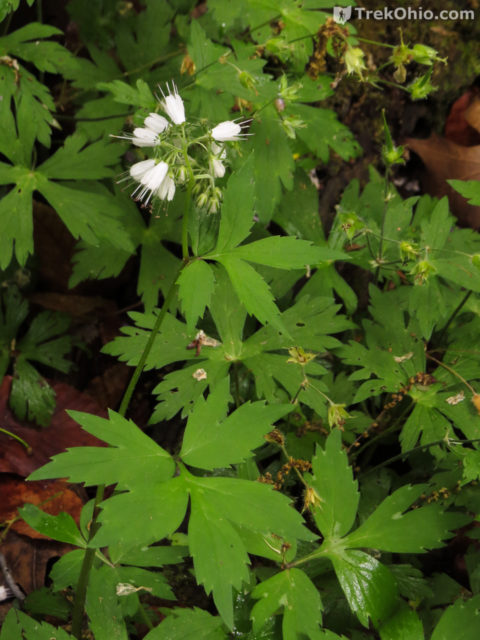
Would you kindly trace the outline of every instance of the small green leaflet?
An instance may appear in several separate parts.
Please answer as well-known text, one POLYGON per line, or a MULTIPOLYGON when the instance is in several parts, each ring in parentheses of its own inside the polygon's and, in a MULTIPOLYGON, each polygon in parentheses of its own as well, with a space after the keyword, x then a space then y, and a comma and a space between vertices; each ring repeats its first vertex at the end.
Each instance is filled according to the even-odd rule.
POLYGON ((247 237, 254 222, 254 184, 251 175, 251 168, 252 162, 251 157, 244 162, 239 170, 233 173, 229 179, 224 193, 218 237, 215 253, 221 253, 229 251, 241 243, 247 237))
POLYGON ((345 551, 329 554, 337 576, 351 609, 355 613, 362 624, 367 627, 369 618, 377 626, 385 622, 398 607, 398 598, 396 582, 391 572, 373 557, 361 551, 345 550, 345 551))
POLYGON ((260 601, 254 605, 251 614, 254 632, 260 631, 270 617, 283 607, 283 640, 296 640, 303 634, 314 640, 324 636, 320 632, 320 625, 322 621, 322 603, 318 590, 304 572, 299 569, 293 568, 279 573, 257 585, 252 593, 252 597, 260 601))
POLYGON ((405 603, 401 603, 397 610, 378 630, 382 640, 424 640, 424 632, 422 623, 417 613, 405 603))
POLYGON ((307 481, 314 489, 318 497, 319 502, 315 502, 312 511, 318 527, 325 538, 345 536, 354 524, 360 496, 356 482, 353 478, 352 469, 348 463, 348 457, 341 445, 341 434, 339 430, 334 430, 326 440, 325 449, 318 447, 316 454, 312 461, 312 466, 314 477, 307 481))
POLYGON ((85 547, 86 543, 71 515, 67 513, 63 512, 55 516, 46 513, 32 504, 27 504, 18 510, 21 517, 35 530, 55 540, 81 547, 85 547))
POLYGON ((452 536, 450 530, 463 526, 469 519, 464 515, 444 512, 441 505, 437 504, 421 507, 404 513, 424 492, 428 492, 428 485, 405 485, 386 498, 360 527, 343 539, 345 546, 352 548, 364 547, 399 553, 421 553, 427 550, 443 546, 443 540, 452 536), (415 537, 410 533, 415 530, 415 537))
POLYGON ((238 590, 244 582, 248 581, 249 575, 247 567, 249 560, 245 547, 235 529, 194 487, 191 492, 192 510, 189 522, 188 537, 191 554, 193 558, 196 578, 199 583, 204 585, 207 594, 213 593, 213 598, 216 606, 226 625, 231 629, 233 624, 232 586, 238 590))
POLYGON ((431 212, 429 218, 424 218, 421 223, 421 239, 422 245, 431 250, 442 250, 448 238, 453 221, 453 216, 450 214, 448 200, 445 195, 435 206, 431 212))
POLYGON ((111 82, 98 82, 96 87, 101 90, 105 90, 111 92, 115 101, 122 104, 126 104, 130 106, 136 106, 151 110, 155 109, 155 99, 147 83, 143 79, 138 79, 135 88, 120 80, 115 80, 111 82))
POLYGON ((239 299, 245 307, 249 314, 253 315, 263 324, 269 323, 279 331, 289 337, 289 333, 284 326, 280 316, 280 312, 274 301, 272 293, 266 282, 254 268, 246 262, 231 255, 225 254, 218 258, 219 262, 224 266, 227 272, 239 299))
POLYGON ((227 377, 217 384, 206 400, 200 396, 188 421, 180 454, 185 463, 192 466, 210 470, 242 462, 252 455, 252 450, 264 443, 263 436, 273 428, 273 423, 291 411, 293 405, 266 405, 262 402, 246 403, 226 418, 225 417, 230 396, 229 387, 229 378, 227 377))
POLYGON ((226 634, 223 628, 223 623, 220 617, 211 615, 208 612, 198 608, 191 609, 181 608, 177 608, 171 610, 167 618, 159 625, 153 629, 145 636, 144 640, 226 640, 226 634))
POLYGON ((150 483, 166 480, 173 475, 175 467, 174 461, 169 454, 146 435, 131 421, 124 418, 114 411, 109 411, 109 419, 71 410, 70 415, 88 432, 112 446, 108 447, 76 447, 53 457, 51 461, 29 476, 30 480, 65 477, 72 482, 82 482, 88 485, 119 483, 122 487, 140 485, 146 486, 150 483))
MULTIPOLYGON (((102 508, 99 519, 102 526, 94 537, 91 544, 96 547, 100 547, 112 545, 122 545, 128 547, 151 544, 175 532, 184 519, 188 504, 188 492, 183 479, 177 477, 164 482, 140 484, 133 485, 131 490, 125 493, 113 496, 101 504, 102 508), (138 528, 141 521, 142 527, 138 528)), ((142 457, 137 460, 137 468, 142 466, 142 457)))
POLYGON ((433 632, 430 640, 477 640, 480 630, 480 595, 477 595, 468 600, 464 601, 460 598, 444 612, 433 632))
POLYGON ((245 260, 281 269, 303 269, 309 266, 314 266, 322 262, 348 259, 347 255, 340 251, 332 249, 326 246, 319 247, 306 240, 298 239, 292 236, 272 236, 238 247, 229 254, 245 260))
POLYGON ((205 307, 209 305, 215 286, 215 280, 213 271, 210 265, 203 260, 195 260, 186 266, 182 271, 178 279, 179 290, 178 294, 182 307, 182 311, 185 317, 189 331, 193 331, 198 319, 203 317, 205 307))
POLYGON ((96 640, 128 640, 128 635, 122 609, 116 591, 118 581, 117 572, 114 567, 103 565, 98 568, 94 566, 90 571, 86 599, 86 611, 89 618, 90 628, 96 640))

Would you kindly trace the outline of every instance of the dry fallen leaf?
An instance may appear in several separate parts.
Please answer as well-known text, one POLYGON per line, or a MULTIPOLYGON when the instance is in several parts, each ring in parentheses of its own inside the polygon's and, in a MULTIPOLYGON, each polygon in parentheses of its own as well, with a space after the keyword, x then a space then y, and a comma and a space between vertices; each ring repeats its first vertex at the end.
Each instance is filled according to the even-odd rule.
POLYGON ((447 194, 450 204, 450 208, 461 224, 476 229, 480 228, 480 207, 469 205, 466 199, 457 192, 446 181, 450 179, 467 180, 480 180, 480 145, 470 146, 462 146, 433 133, 428 139, 417 139, 409 138, 404 142, 408 147, 420 156, 425 166, 425 173, 422 181, 424 190, 435 197, 441 197, 447 194))

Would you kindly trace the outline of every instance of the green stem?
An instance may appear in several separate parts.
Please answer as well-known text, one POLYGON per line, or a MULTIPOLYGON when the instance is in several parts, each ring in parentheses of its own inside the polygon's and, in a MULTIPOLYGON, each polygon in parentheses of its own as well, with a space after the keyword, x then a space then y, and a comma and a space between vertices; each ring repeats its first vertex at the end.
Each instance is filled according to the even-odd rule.
MULTIPOLYGON (((176 283, 179 275, 189 262, 188 253, 188 228, 189 212, 191 201, 191 189, 194 181, 190 180, 187 190, 187 195, 182 223, 182 250, 184 259, 166 295, 162 306, 143 352, 131 378, 122 400, 118 413, 125 416, 133 393, 144 367, 153 345, 155 339, 161 327, 167 312, 174 298, 176 291, 176 283)), ((79 640, 81 638, 83 614, 85 605, 89 577, 96 552, 95 548, 88 547, 85 553, 76 590, 72 614, 72 635, 79 640)), ((100 527, 98 520, 100 503, 103 501, 105 486, 101 485, 97 488, 92 519, 87 543, 89 544, 100 527)))
POLYGON ((173 300, 176 290, 176 281, 180 273, 184 266, 183 262, 168 291, 160 312, 158 315, 146 345, 144 349, 123 397, 118 413, 123 416, 125 416, 133 393, 151 350, 155 339, 160 329, 169 308, 173 300))
POLYGON ((5 429, 0 427, 0 432, 1 432, 12 438, 16 440, 24 446, 27 450, 31 449, 30 445, 24 440, 20 437, 9 431, 5 429))
POLYGON ((378 266, 377 267, 374 280, 374 284, 377 285, 379 278, 381 266, 381 263, 383 256, 384 236, 386 217, 388 206, 389 173, 389 169, 388 167, 385 174, 384 197, 384 203, 382 217, 380 238, 377 259, 378 266))

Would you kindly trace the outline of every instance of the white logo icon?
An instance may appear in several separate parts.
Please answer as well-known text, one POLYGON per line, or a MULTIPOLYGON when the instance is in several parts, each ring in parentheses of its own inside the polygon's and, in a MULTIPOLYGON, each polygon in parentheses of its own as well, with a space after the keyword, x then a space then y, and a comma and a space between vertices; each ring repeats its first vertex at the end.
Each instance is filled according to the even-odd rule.
POLYGON ((352 12, 352 6, 344 7, 339 7, 337 6, 333 8, 333 18, 335 22, 343 25, 350 19, 352 12))

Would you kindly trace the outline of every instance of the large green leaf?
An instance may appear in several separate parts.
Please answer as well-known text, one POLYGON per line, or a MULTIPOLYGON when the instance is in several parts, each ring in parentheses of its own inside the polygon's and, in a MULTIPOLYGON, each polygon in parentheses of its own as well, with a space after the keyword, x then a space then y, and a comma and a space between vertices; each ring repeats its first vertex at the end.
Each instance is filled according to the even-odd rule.
POLYGON ((312 507, 313 515, 319 529, 324 537, 340 537, 345 535, 352 527, 356 516, 360 494, 357 487, 357 483, 353 478, 352 469, 348 463, 347 453, 342 449, 341 434, 340 430, 334 430, 326 440, 325 449, 318 447, 316 454, 312 461, 312 468, 314 476, 309 482, 315 491, 317 495, 312 507))
POLYGON ((72 482, 82 482, 87 485, 119 483, 123 487, 139 485, 146 486, 150 483, 166 480, 173 475, 175 467, 174 461, 169 454, 146 435, 131 421, 124 418, 113 411, 109 411, 109 419, 85 413, 71 411, 71 416, 88 432, 111 445, 111 447, 76 447, 53 457, 52 461, 32 473, 28 479, 35 480, 60 477, 67 477, 72 482))
POLYGON ((293 568, 279 573, 257 585, 252 593, 252 597, 260 601, 254 605, 251 614, 254 632, 260 631, 270 617, 276 613, 279 609, 283 607, 283 640, 295 640, 303 634, 311 638, 320 638, 320 625, 322 621, 322 604, 319 592, 315 586, 304 572, 299 569, 293 568))

